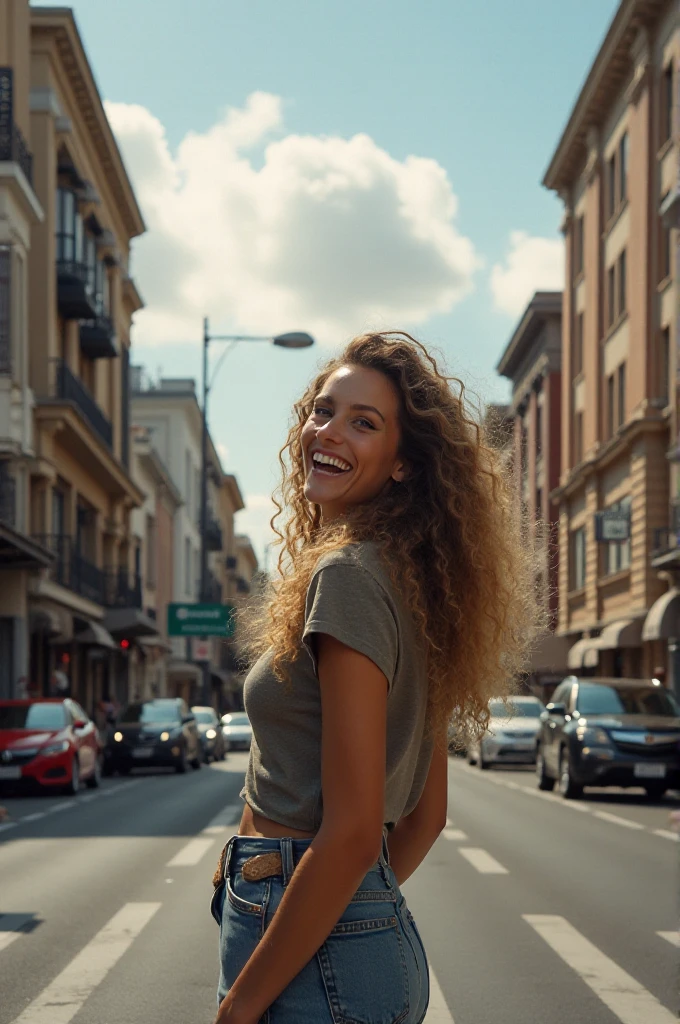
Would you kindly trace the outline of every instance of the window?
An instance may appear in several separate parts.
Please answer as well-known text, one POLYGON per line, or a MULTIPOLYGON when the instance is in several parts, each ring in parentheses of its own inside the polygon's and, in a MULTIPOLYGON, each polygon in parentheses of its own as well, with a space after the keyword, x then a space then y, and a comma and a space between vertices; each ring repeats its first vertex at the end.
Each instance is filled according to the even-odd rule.
POLYGON ((83 263, 83 224, 77 208, 77 202, 75 193, 69 189, 59 188, 57 192, 56 215, 56 238, 57 260, 61 262, 68 262, 83 263))
POLYGON ((121 461, 125 468, 129 469, 130 443, 130 355, 127 344, 121 344, 121 393, 120 397, 121 403, 121 461))
POLYGON ((670 227, 665 225, 661 219, 659 219, 659 283, 664 282, 671 276, 671 234, 670 227))
POLYGON ((660 379, 659 396, 668 404, 670 397, 670 328, 666 327, 661 331, 660 344, 660 379))
POLYGON ((674 103, 673 86, 673 62, 671 61, 663 72, 661 82, 661 132, 660 145, 663 145, 672 138, 673 132, 673 107, 674 103))
POLYGON ((11 302, 11 283, 12 249, 7 245, 0 245, 0 373, 7 374, 12 373, 11 302))
MULTIPOLYGON (((610 575, 622 571, 630 567, 631 555, 630 537, 624 541, 611 541, 603 545, 605 549, 604 564, 604 575, 610 575)), ((608 507, 609 511, 619 513, 623 516, 630 516, 630 498, 625 499, 608 507)))
POLYGON ((585 586, 586 572, 586 540, 585 527, 582 527, 572 532, 571 537, 571 555, 570 590, 576 590, 581 589, 585 586))
POLYGON ((542 454, 543 425, 543 413, 542 404, 537 403, 536 410, 536 434, 535 443, 536 455, 539 456, 542 454))
POLYGON ((619 166, 618 171, 619 191, 618 195, 619 205, 623 205, 627 198, 629 143, 629 138, 626 131, 622 136, 619 143, 618 154, 619 166))
POLYGON ((537 519, 540 520, 543 518, 543 493, 541 488, 537 488, 535 496, 535 514, 537 519))
POLYGON ((626 416, 626 366, 625 362, 619 366, 617 374, 617 426, 620 427, 624 424, 626 416))
POLYGON ((190 538, 185 537, 184 567, 185 571, 184 576, 184 591, 187 596, 192 596, 192 570, 193 564, 190 538))
POLYGON ((626 249, 622 249, 617 262, 617 274, 618 278, 617 297, 617 317, 623 316, 627 308, 627 256, 626 249))
POLYGON ((616 288, 615 265, 609 267, 607 274, 607 303, 608 315, 607 326, 611 327, 614 323, 616 316, 616 288))
POLYGON ((613 374, 608 376, 606 384, 607 388, 606 410, 607 422, 607 439, 613 438, 615 427, 615 379, 613 374))
POLYGON ((574 378, 582 374, 583 366, 584 319, 584 314, 581 312, 576 315, 574 329, 573 366, 572 370, 574 378))
POLYGON ((576 219, 574 229, 574 275, 577 276, 583 272, 584 268, 584 216, 582 215, 576 219))
POLYGON ((616 195, 616 157, 612 156, 607 163, 606 168, 606 201, 607 219, 612 218, 617 208, 616 195))
POLYGON ((56 487, 52 489, 52 534, 58 537, 64 536, 66 532, 65 527, 65 494, 62 488, 56 487))
POLYGON ((186 449, 185 454, 185 489, 184 497, 186 502, 187 512, 191 517, 192 511, 192 469, 190 452, 186 449))
POLYGON ((577 411, 574 417, 574 463, 577 464, 583 459, 584 450, 583 427, 583 411, 577 411))
POLYGON ((146 554, 146 585, 149 587, 154 587, 156 583, 156 519, 152 516, 147 514, 146 521, 145 552, 146 554))

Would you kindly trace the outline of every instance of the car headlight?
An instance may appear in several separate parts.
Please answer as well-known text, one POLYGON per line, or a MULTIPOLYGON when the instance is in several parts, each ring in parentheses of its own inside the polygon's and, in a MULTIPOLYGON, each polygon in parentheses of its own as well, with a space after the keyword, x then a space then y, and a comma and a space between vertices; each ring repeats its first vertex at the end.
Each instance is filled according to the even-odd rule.
POLYGON ((160 741, 163 742, 168 741, 170 737, 170 733, 166 731, 163 731, 160 735, 160 741))
POLYGON ((215 730, 211 728, 211 729, 207 730, 206 734, 206 738, 209 739, 213 739, 215 738, 217 734, 215 730))
POLYGON ((60 742, 49 744, 41 749, 40 753, 45 756, 50 756, 60 754, 69 750, 69 744, 67 740, 62 740, 60 742))
POLYGON ((119 742, 123 741, 123 735, 120 731, 116 731, 113 737, 114 741, 119 742))
POLYGON ((597 727, 579 726, 576 731, 576 735, 579 741, 585 744, 592 745, 608 746, 611 745, 610 737, 604 729, 597 727))

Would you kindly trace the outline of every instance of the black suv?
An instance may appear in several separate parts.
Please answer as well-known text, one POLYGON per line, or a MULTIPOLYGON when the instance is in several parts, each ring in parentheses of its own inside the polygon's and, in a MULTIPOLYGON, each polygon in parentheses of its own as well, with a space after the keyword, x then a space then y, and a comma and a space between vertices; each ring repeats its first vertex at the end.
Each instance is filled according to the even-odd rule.
POLYGON ((672 694, 656 681, 612 678, 579 678, 572 676, 564 680, 557 688, 541 717, 536 767, 539 789, 552 790, 557 780, 562 796, 572 798, 582 795, 584 786, 643 787, 651 799, 661 798, 668 789, 680 787, 680 706, 672 694))
POLYGON ((177 772, 185 772, 189 763, 194 770, 201 768, 202 754, 201 742, 195 718, 181 698, 169 698, 152 700, 128 705, 119 716, 116 723, 110 727, 104 752, 103 774, 112 774, 115 770, 125 775, 134 767, 162 766, 175 768, 177 772))

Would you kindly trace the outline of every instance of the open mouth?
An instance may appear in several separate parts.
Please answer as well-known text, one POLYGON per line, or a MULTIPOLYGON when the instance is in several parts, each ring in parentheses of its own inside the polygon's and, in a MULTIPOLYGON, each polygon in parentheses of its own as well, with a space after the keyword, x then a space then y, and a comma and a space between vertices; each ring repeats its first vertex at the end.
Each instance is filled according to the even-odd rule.
POLYGON ((350 471, 353 467, 342 458, 329 456, 319 452, 314 452, 312 456, 312 467, 314 472, 323 475, 340 475, 350 471))

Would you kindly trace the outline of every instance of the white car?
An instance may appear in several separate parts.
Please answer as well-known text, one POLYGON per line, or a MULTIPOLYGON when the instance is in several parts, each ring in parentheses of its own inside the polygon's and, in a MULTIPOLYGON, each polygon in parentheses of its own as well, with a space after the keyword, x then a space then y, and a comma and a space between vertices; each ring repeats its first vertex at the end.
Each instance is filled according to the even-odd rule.
POLYGON ((249 750, 251 745, 252 735, 252 728, 248 717, 245 712, 231 712, 222 716, 221 722, 223 735, 228 749, 232 750, 240 748, 249 750))
POLYGON ((479 740, 472 743, 468 748, 468 764, 477 763, 481 769, 486 769, 495 764, 536 764, 537 742, 540 725, 540 716, 545 707, 538 698, 531 696, 513 696, 505 703, 499 699, 494 699, 489 702, 490 717, 486 731, 479 740))

